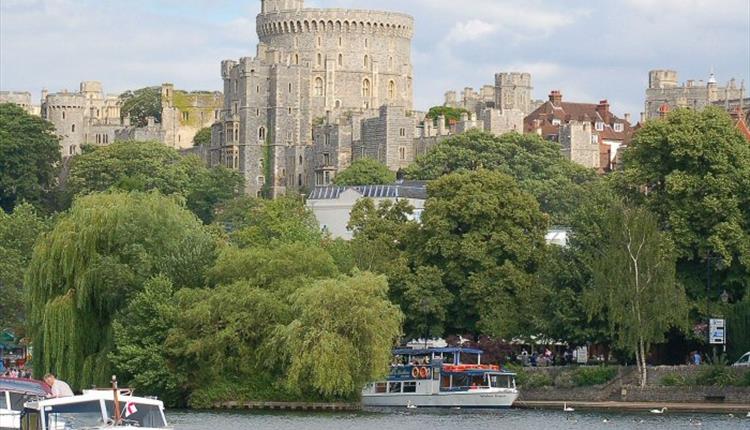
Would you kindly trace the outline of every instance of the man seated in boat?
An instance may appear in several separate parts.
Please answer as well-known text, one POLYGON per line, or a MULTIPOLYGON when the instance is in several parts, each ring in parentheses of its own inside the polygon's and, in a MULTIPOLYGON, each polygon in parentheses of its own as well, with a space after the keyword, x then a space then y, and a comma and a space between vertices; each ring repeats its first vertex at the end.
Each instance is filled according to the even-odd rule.
POLYGON ((52 398, 67 397, 71 397, 75 395, 69 385, 65 382, 57 379, 55 374, 51 373, 47 373, 43 378, 44 382, 50 386, 51 392, 48 397, 52 398))

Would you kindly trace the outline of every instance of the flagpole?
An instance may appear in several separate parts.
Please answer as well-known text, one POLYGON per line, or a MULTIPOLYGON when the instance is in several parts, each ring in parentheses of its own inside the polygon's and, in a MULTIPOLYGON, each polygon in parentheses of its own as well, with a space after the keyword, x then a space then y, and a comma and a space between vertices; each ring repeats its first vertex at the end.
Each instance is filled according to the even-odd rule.
POLYGON ((119 405, 119 391, 117 382, 116 375, 112 375, 112 383, 114 398, 115 427, 121 424, 121 413, 119 405))

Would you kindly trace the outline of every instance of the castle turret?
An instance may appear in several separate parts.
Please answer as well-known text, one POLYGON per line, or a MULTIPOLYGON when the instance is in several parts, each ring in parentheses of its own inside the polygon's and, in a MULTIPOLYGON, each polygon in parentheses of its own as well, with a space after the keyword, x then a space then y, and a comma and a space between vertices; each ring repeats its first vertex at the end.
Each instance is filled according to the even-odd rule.
POLYGON ((304 0, 261 0, 262 5, 261 9, 261 13, 265 14, 283 11, 298 11, 304 8, 304 0))

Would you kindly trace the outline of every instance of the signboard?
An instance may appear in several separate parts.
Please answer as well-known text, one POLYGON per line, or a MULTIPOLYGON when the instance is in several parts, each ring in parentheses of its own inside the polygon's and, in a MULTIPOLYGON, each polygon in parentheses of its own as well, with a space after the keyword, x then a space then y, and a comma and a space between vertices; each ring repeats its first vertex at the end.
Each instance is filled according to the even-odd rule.
POLYGON ((724 345, 726 342, 726 334, 725 319, 710 319, 709 326, 709 343, 713 345, 724 345))

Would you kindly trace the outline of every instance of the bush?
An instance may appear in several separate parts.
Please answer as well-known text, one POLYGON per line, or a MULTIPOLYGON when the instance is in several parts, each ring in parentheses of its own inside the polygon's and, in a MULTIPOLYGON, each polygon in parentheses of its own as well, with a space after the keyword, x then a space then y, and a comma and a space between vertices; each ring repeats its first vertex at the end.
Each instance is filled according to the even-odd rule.
POLYGON ((717 386, 721 387, 735 385, 740 379, 735 375, 730 367, 719 365, 709 365, 702 368, 699 372, 694 381, 694 385, 703 386, 717 386))
POLYGON ((687 384, 685 379, 682 375, 671 373, 673 374, 668 374, 664 376, 661 380, 661 385, 666 386, 682 386, 687 384))
POLYGON ((577 369, 573 372, 572 379, 576 386, 581 387, 599 385, 604 384, 614 379, 617 374, 617 369, 614 367, 599 366, 601 367, 582 367, 577 369))
POLYGON ((573 372, 561 372, 555 379, 555 387, 562 388, 572 388, 576 386, 576 384, 573 378, 573 372))
POLYGON ((740 378, 738 378, 738 384, 739 386, 750 387, 750 371, 744 373, 744 375, 740 378))
POLYGON ((527 376, 524 387, 527 388, 538 388, 552 386, 553 382, 552 378, 546 373, 542 372, 531 372, 526 374, 527 376))

